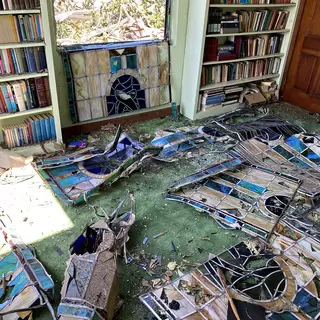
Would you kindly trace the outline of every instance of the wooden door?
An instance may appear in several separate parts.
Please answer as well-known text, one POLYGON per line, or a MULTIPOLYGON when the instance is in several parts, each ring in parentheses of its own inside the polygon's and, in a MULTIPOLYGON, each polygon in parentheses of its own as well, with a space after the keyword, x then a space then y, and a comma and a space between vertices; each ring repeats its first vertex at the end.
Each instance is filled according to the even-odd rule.
POLYGON ((305 3, 300 25, 298 31, 296 42, 292 44, 294 47, 291 61, 289 67, 287 78, 283 88, 283 97, 285 101, 315 113, 320 113, 320 0, 304 0, 305 3))

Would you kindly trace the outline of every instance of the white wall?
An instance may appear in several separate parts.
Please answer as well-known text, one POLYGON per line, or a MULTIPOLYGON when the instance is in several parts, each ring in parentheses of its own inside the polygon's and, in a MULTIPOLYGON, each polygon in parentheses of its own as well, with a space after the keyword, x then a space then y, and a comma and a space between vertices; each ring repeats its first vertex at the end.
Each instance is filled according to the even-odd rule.
MULTIPOLYGON (((172 97, 172 101, 180 105, 181 97, 181 87, 183 72, 185 47, 186 39, 187 19, 189 0, 171 0, 171 19, 170 23, 171 41, 171 77, 172 97)), ((54 56, 55 69, 57 73, 57 87, 59 103, 61 123, 62 127, 67 127, 72 125, 68 103, 68 93, 66 76, 64 70, 61 57, 57 52, 54 56)), ((129 114, 125 116, 130 116, 129 114)))

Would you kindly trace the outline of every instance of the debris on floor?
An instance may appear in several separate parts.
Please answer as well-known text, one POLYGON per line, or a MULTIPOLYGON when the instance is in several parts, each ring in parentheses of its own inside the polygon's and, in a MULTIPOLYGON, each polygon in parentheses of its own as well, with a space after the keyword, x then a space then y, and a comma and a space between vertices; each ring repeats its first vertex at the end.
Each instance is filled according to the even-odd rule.
POLYGON ((156 136, 152 142, 153 147, 154 146, 163 148, 159 154, 153 158, 160 161, 172 162, 177 161, 180 157, 184 157, 191 158, 188 156, 188 152, 196 150, 198 151, 198 155, 203 154, 208 152, 208 149, 202 148, 216 142, 220 142, 224 143, 229 142, 230 138, 229 136, 209 127, 203 126, 198 127, 182 127, 176 130, 159 130, 156 132, 156 136))
POLYGON ((1 303, 0 306, 0 318, 16 320, 21 318, 25 319, 32 320, 32 314, 34 310, 43 307, 47 307, 51 313, 52 319, 56 319, 54 311, 49 300, 53 299, 54 284, 51 278, 43 266, 36 257, 32 248, 24 244, 15 231, 1 220, 0 230, 3 241, 1 250, 4 251, 4 246, 8 246, 9 253, 3 256, 0 262, 1 285, 0 292, 1 303))
POLYGON ((268 313, 268 319, 276 320, 281 319, 320 319, 320 301, 319 296, 320 244, 297 230, 293 234, 298 240, 286 237, 283 233, 274 233, 268 247, 260 239, 253 239, 251 247, 247 242, 242 242, 216 256, 187 274, 167 285, 139 297, 157 319, 227 319, 230 309, 230 299, 226 291, 230 291, 230 295, 237 303, 236 308, 241 314, 241 302, 262 307, 259 311, 254 313, 254 317, 247 319, 265 319, 268 313), (221 269, 225 277, 227 287, 223 284, 219 275, 221 269), (179 306, 172 309, 173 304, 179 306), (257 247, 262 248, 257 251, 257 247))
POLYGON ((114 141, 107 146, 105 150, 99 150, 92 147, 86 148, 74 153, 60 157, 37 160, 36 167, 39 173, 48 184, 54 192, 64 203, 74 205, 86 200, 103 185, 110 185, 122 177, 128 177, 133 171, 137 170, 145 159, 155 156, 160 152, 161 148, 157 147, 147 147, 135 140, 131 138, 124 132, 118 129, 114 141))
POLYGON ((126 256, 126 243, 128 240, 128 232, 135 220, 134 206, 129 196, 121 202, 113 213, 108 218, 100 220, 88 227, 76 240, 70 247, 70 257, 65 274, 65 278, 61 292, 61 301, 58 310, 58 314, 60 320, 73 319, 92 319, 95 313, 104 319, 112 320, 119 301, 119 283, 117 267, 117 256, 123 249, 126 256), (131 206, 129 210, 124 210, 130 202, 131 206))

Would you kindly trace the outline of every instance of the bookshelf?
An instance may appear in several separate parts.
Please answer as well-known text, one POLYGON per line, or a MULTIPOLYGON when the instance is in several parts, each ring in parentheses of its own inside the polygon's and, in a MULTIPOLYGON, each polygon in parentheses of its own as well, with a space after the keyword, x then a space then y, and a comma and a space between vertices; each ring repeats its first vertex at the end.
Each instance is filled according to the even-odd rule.
POLYGON ((57 85, 57 73, 54 64, 54 55, 56 50, 55 27, 53 12, 53 1, 40 0, 40 6, 35 9, 11 10, 0 10, 0 20, 7 15, 27 15, 40 14, 42 22, 42 30, 43 38, 39 41, 32 41, 5 43, 0 43, 0 50, 5 49, 18 49, 43 47, 44 49, 47 67, 45 71, 16 73, 3 75, 0 75, 0 86, 6 82, 17 81, 47 77, 49 82, 51 102, 49 105, 37 108, 11 113, 0 113, 0 143, 4 142, 2 127, 7 125, 11 125, 23 122, 27 118, 32 115, 50 114, 54 117, 55 123, 56 141, 62 142, 62 137, 60 115, 58 102, 57 85))
POLYGON ((204 90, 223 88, 264 80, 275 80, 280 87, 291 41, 298 11, 299 10, 300 0, 291 0, 291 3, 281 4, 210 4, 210 0, 189 1, 187 32, 181 95, 181 110, 184 115, 192 120, 205 118, 211 116, 216 116, 234 110, 239 107, 238 103, 222 106, 218 106, 212 107, 204 111, 199 111, 200 103, 200 96, 204 90), (242 32, 238 32, 222 34, 207 34, 208 17, 210 8, 221 8, 222 14, 242 10, 251 11, 264 9, 289 11, 289 16, 285 28, 280 30, 273 30, 242 32), (220 44, 224 43, 226 38, 232 36, 248 36, 253 37, 265 35, 279 35, 283 36, 281 48, 280 52, 265 55, 244 57, 223 61, 208 61, 204 62, 204 55, 206 39, 217 38, 220 44), (272 58, 281 58, 280 64, 277 72, 260 76, 203 85, 201 85, 202 81, 202 68, 205 66, 215 66, 233 63, 269 59, 272 58))

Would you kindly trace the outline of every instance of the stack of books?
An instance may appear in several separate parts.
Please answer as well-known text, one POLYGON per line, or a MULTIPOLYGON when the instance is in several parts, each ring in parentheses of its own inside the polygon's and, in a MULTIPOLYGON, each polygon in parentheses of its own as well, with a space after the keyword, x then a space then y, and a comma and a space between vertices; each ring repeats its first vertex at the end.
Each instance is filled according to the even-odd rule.
POLYGON ((0 10, 17 10, 30 9, 34 9, 40 7, 40 0, 0 0, 0 10))
POLYGON ((210 0, 210 4, 286 4, 291 3, 291 0, 210 0))
POLYGON ((20 74, 28 72, 43 72, 47 70, 46 56, 45 55, 44 47, 36 47, 32 48, 26 48, 4 49, 0 50, 0 75, 15 74, 20 74))
POLYGON ((43 39, 43 34, 42 23, 40 14, 33 14, 29 15, 7 15, 1 16, 0 23, 0 43, 14 43, 30 41, 39 41, 43 39))
POLYGON ((263 10, 248 11, 242 10, 238 12, 240 25, 240 32, 252 32, 270 30, 278 30, 285 29, 286 24, 289 16, 290 11, 284 11, 261 9, 263 10))
POLYGON ((216 8, 211 8, 210 6, 209 10, 208 21, 207 34, 219 34, 221 29, 221 23, 222 13, 222 9, 216 8))
POLYGON ((56 137, 55 124, 53 115, 49 114, 45 114, 41 115, 35 115, 28 117, 25 121, 18 124, 2 126, 5 142, 8 148, 13 148, 45 141, 48 140, 55 139, 56 137))
POLYGON ((220 106, 224 106, 232 104, 239 102, 240 96, 243 90, 243 87, 239 86, 233 86, 231 87, 222 88, 216 89, 212 89, 204 91, 200 96, 200 111, 204 111, 210 108, 220 106))
POLYGON ((238 14, 234 12, 235 13, 231 13, 227 12, 226 14, 221 16, 221 22, 220 33, 223 34, 238 33, 239 31, 239 21, 238 14))
POLYGON ((270 58, 272 59, 267 59, 251 61, 247 61, 234 63, 225 64, 210 66, 204 66, 202 70, 201 82, 201 86, 223 82, 245 79, 253 77, 257 77, 265 75, 277 74, 279 70, 280 66, 281 60, 280 58, 270 58))
POLYGON ((51 101, 49 85, 48 77, 39 77, 41 78, 30 79, 26 80, 6 82, 0 84, 0 113, 10 113, 29 110, 35 108, 43 107, 51 105, 51 101))

